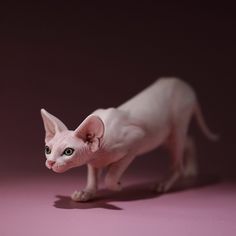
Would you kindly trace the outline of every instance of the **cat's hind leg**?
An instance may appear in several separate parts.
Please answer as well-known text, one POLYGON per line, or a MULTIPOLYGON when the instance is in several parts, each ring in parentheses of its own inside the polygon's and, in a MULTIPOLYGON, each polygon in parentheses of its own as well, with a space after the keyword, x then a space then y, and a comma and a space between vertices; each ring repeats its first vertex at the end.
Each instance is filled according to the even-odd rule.
POLYGON ((156 191, 161 193, 169 191, 174 185, 177 181, 182 175, 184 167, 183 164, 183 160, 185 145, 186 139, 187 125, 185 124, 181 126, 180 126, 172 131, 168 144, 168 148, 171 156, 171 165, 170 174, 162 181, 158 184, 156 191))
POLYGON ((191 136, 188 136, 186 139, 184 152, 183 163, 183 174, 184 178, 195 177, 198 175, 198 166, 196 152, 196 148, 194 140, 191 136))

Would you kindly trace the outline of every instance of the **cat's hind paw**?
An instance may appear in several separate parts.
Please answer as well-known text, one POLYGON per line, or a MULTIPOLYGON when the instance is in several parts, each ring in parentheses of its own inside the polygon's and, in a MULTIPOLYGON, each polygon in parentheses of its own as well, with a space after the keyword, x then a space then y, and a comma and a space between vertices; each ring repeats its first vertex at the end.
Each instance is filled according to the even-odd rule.
POLYGON ((177 170, 171 174, 166 180, 160 182, 157 187, 156 190, 159 193, 165 193, 171 190, 176 184, 180 178, 181 176, 181 172, 178 170, 177 170))
POLYGON ((85 202, 90 200, 94 198, 95 194, 95 193, 84 190, 80 191, 76 191, 71 195, 71 199, 74 201, 81 202, 85 202))
POLYGON ((162 182, 158 184, 156 188, 156 192, 162 194, 162 193, 166 193, 169 189, 170 188, 167 183, 163 182, 162 182))

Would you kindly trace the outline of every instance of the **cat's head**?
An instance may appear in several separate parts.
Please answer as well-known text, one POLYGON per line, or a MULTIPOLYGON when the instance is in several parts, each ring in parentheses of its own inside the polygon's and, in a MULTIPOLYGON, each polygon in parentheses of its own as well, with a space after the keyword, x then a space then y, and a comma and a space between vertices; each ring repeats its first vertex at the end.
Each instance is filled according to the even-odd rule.
POLYGON ((89 162, 93 158, 93 154, 100 149, 101 140, 103 136, 104 132, 104 125, 102 120, 98 116, 94 115, 89 116, 81 123, 77 129, 73 130, 68 130, 68 129, 63 122, 45 110, 41 108, 41 113, 43 120, 45 131, 45 144, 46 166, 56 172, 60 173, 64 172, 69 169, 74 167, 83 165, 89 162))

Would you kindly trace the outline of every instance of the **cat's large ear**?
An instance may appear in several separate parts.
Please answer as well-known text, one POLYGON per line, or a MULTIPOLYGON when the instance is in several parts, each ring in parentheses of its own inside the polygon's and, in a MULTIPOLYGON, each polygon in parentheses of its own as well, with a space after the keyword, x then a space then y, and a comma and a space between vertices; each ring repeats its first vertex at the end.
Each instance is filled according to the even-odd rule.
POLYGON ((54 116, 48 112, 44 109, 41 109, 41 113, 44 125, 45 131, 45 142, 47 142, 51 140, 55 135, 57 132, 61 132, 65 130, 67 130, 67 128, 64 123, 54 116))
POLYGON ((103 121, 97 116, 95 115, 89 115, 80 125, 74 132, 75 136, 82 139, 86 142, 87 142, 92 152, 96 152, 99 149, 100 145, 100 140, 104 134, 104 130, 105 130, 103 121))

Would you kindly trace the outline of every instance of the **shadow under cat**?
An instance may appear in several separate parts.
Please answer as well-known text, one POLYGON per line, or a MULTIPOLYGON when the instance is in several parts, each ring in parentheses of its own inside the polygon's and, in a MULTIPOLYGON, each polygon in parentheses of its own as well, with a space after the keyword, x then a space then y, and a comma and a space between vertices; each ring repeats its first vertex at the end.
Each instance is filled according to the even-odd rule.
MULTIPOLYGON (((158 193, 154 190, 156 187, 156 182, 147 182, 144 183, 132 185, 125 187, 122 191, 118 192, 112 192, 108 190, 103 190, 99 191, 96 198, 90 201, 86 202, 76 202, 72 200, 69 196, 56 195, 56 199, 54 203, 54 207, 62 209, 86 209, 101 208, 111 210, 124 210, 110 202, 117 202, 132 201, 150 199, 159 197, 164 194, 158 193)), ((200 188, 211 185, 219 183, 220 179, 216 176, 200 176, 202 177, 184 179, 180 181, 176 185, 171 191, 165 194, 169 194, 194 188, 200 188)))

